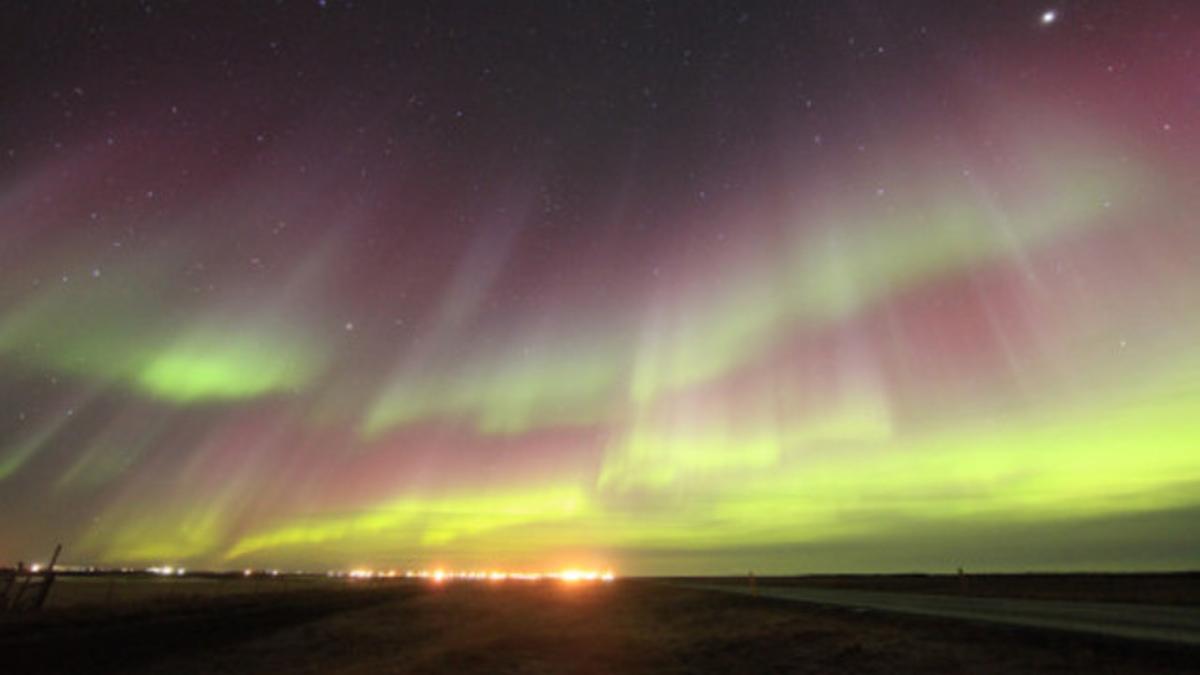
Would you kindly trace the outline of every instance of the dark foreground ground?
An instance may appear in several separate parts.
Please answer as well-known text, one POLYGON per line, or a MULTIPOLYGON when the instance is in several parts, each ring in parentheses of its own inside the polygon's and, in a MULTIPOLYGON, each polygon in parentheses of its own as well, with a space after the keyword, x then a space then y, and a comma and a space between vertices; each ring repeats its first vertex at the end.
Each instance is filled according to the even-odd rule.
MULTIPOLYGON (((1181 606, 1200 606, 1200 572, 1174 573, 1092 573, 965 574, 965 576, 925 574, 773 576, 756 578, 753 582, 762 587, 794 587, 877 591, 1056 601, 1103 602, 1181 606)), ((748 586, 751 578, 747 577, 688 577, 685 581, 728 585, 748 586)))
POLYGON ((444 588, 412 583, 327 587, 215 597, 191 596, 119 607, 56 609, 40 615, 0 619, 0 670, 7 673, 422 673, 789 673, 989 673, 1062 672, 1115 673, 1200 672, 1200 650, 931 619, 817 607, 763 598, 679 588, 647 581, 619 581, 612 584, 567 586, 560 583, 448 584, 444 588))

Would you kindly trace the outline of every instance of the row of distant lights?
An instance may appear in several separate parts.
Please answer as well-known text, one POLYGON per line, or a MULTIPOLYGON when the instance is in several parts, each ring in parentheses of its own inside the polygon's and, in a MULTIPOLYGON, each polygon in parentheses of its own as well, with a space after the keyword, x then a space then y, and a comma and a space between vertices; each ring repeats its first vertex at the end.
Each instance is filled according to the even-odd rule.
MULTIPOLYGON (((280 571, 276 569, 263 570, 259 571, 247 568, 243 572, 243 576, 249 577, 258 574, 276 577, 280 575, 280 571)), ((293 574, 304 575, 308 572, 297 571, 293 574)))
MULTIPOLYGON (((147 573, 165 576, 181 576, 187 573, 187 569, 182 567, 163 566, 143 568, 121 567, 108 568, 89 565, 80 565, 58 564, 54 568, 54 572, 71 573, 119 573, 124 574, 147 573)), ((41 563, 32 563, 28 571, 36 574, 46 569, 41 563)))
POLYGON ((437 570, 407 570, 401 573, 394 570, 380 571, 365 569, 355 569, 345 572, 329 572, 327 576, 357 579, 395 578, 422 579, 439 584, 451 581, 479 581, 500 582, 509 580, 526 581, 557 580, 567 583, 600 582, 606 583, 614 580, 616 575, 610 570, 596 570, 566 569, 561 571, 545 572, 467 571, 437 570))
MULTIPOLYGON (((462 571, 442 570, 408 570, 401 572, 394 570, 380 571, 360 568, 347 571, 328 571, 325 576, 336 578, 363 579, 388 579, 395 578, 422 579, 441 584, 448 581, 489 581, 496 582, 509 580, 526 581, 556 580, 568 583, 595 582, 612 582, 616 577, 611 570, 568 569, 549 572, 462 571)), ((144 572, 166 577, 187 575, 187 568, 165 565, 145 568, 144 572)), ((244 569, 242 575, 248 577, 259 574, 278 577, 281 571, 274 569, 264 570, 244 569)), ((32 564, 30 570, 35 573, 40 572, 41 565, 32 564)), ((120 571, 129 572, 134 571, 124 568, 120 571)))

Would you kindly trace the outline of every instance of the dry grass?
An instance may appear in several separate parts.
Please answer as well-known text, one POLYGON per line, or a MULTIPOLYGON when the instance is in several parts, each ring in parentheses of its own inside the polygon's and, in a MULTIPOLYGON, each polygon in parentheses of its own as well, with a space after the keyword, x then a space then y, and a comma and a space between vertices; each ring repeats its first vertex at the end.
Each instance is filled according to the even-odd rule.
MULTIPOLYGON (((956 575, 821 575, 786 577, 761 577, 755 581, 761 586, 836 588, 933 594, 1085 602, 1104 602, 1188 606, 1200 605, 1200 573, 1065 574, 969 574, 962 580, 956 575)), ((706 577, 703 582, 748 585, 747 577, 706 577)))
POLYGON ((116 610, 144 604, 177 604, 181 602, 199 602, 227 597, 309 590, 341 588, 347 584, 345 580, 321 577, 271 576, 259 575, 250 577, 234 576, 207 576, 163 577, 152 575, 59 575, 45 605, 49 609, 93 607, 110 607, 116 610))
POLYGON ((671 673, 699 672, 782 673, 1010 673, 1036 671, 1142 673, 1200 669, 1200 652, 1158 646, 944 621, 819 608, 768 599, 681 589, 647 582, 627 581, 608 585, 567 587, 560 584, 453 584, 438 588, 410 583, 375 588, 306 590, 274 595, 228 597, 118 613, 66 609, 0 627, 0 651, 21 655, 10 672, 256 673, 671 673))

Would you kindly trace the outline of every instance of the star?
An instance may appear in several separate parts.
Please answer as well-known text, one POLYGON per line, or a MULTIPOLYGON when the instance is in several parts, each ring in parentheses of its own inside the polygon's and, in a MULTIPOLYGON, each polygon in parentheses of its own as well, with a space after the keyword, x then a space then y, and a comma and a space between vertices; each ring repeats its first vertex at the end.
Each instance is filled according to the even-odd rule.
POLYGON ((1040 21, 1042 25, 1047 26, 1056 22, 1059 16, 1058 11, 1054 9, 1048 9, 1041 14, 1040 21))

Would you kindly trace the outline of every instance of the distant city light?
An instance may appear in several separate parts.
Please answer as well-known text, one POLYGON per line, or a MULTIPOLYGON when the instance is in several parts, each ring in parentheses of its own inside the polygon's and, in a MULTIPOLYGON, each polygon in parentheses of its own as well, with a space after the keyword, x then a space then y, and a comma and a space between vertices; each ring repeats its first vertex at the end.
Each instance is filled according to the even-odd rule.
MULTIPOLYGON (((357 567, 347 570, 326 570, 323 575, 329 578, 345 578, 353 581, 383 579, 422 579, 437 584, 455 581, 497 582, 512 581, 535 581, 552 580, 571 585, 594 582, 607 583, 616 580, 616 574, 610 569, 565 568, 561 570, 549 571, 507 570, 492 568, 469 570, 455 570, 443 568, 399 570, 395 569, 377 570, 366 567, 357 567)), ((182 566, 162 565, 143 568, 98 568, 93 566, 61 565, 57 567, 65 572, 93 572, 144 573, 167 577, 180 577, 188 574, 188 569, 182 566)), ((209 571, 220 574, 234 574, 244 577, 260 575, 275 577, 282 576, 303 576, 310 573, 302 571, 282 571, 278 569, 262 569, 245 568, 240 570, 209 571)), ((39 573, 45 566, 36 562, 29 565, 30 573, 39 573)))
POLYGON ((402 572, 395 570, 374 570, 363 567, 345 571, 329 570, 326 575, 332 578, 347 578, 352 580, 389 579, 400 577, 408 579, 424 579, 436 584, 440 584, 452 581, 476 581, 499 582, 508 580, 527 581, 556 580, 571 584, 586 582, 611 582, 617 577, 611 570, 566 568, 560 571, 541 572, 519 571, 508 571, 496 569, 484 570, 448 570, 443 568, 429 569, 409 569, 402 572))

